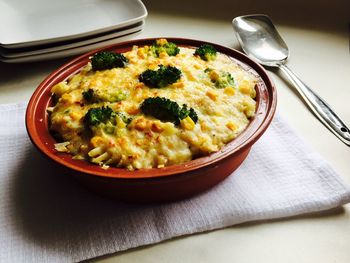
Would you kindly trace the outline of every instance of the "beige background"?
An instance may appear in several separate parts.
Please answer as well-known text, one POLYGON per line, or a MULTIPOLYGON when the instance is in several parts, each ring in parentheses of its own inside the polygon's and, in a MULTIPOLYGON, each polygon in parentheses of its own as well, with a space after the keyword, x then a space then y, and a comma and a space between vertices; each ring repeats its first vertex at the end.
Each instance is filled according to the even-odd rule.
MULTIPOLYGON (((232 29, 231 21, 235 16, 253 13, 266 13, 272 18, 290 49, 291 54, 288 64, 306 83, 326 100, 350 127, 350 109, 349 105, 350 91, 349 23, 350 17, 350 1, 308 1, 297 0, 285 2, 272 0, 268 1, 252 1, 216 0, 211 3, 202 0, 188 1, 181 0, 167 1, 144 1, 148 9, 149 13, 144 30, 138 37, 150 37, 169 36, 195 38, 214 42, 235 48, 239 48, 232 29)), ((287 219, 244 224, 220 230, 180 238, 98 259, 101 262, 345 262, 350 262, 350 205, 322 213, 287 219)), ((277 70, 270 73, 278 89, 278 110, 288 120, 290 124, 313 148, 327 159, 345 180, 350 184, 350 148, 344 145, 313 116, 277 70)), ((27 101, 34 90, 45 76, 71 58, 52 61, 22 64, 8 64, 0 63, 0 103, 27 101)))

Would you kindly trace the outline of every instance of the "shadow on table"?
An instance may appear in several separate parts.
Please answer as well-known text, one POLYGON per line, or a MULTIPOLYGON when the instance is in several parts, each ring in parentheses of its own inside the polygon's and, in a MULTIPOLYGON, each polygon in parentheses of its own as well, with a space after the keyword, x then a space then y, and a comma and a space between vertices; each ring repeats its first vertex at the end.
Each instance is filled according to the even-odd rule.
POLYGON ((236 16, 251 14, 268 14, 277 24, 308 28, 315 30, 327 30, 330 34, 334 34, 340 28, 346 28, 349 22, 350 1, 346 0, 340 0, 333 4, 326 0, 312 0, 308 1, 302 0, 287 1, 269 0, 264 1, 256 0, 249 0, 245 1, 239 0, 225 0, 211 1, 195 0, 191 1, 183 0, 170 1, 156 0, 143 0, 151 15, 152 12, 204 18, 211 19, 212 18, 231 21, 236 16))
POLYGON ((24 79, 29 78, 35 75, 46 77, 48 73, 58 68, 59 66, 64 64, 72 58, 70 58, 50 60, 51 61, 45 61, 25 63, 13 63, 15 64, 0 62, 0 90, 1 86, 6 84, 6 82, 12 82, 20 79, 24 79))
POLYGON ((72 250, 84 251, 93 244, 98 244, 101 242, 110 242, 116 237, 110 234, 112 230, 115 235, 125 235, 128 231, 128 225, 118 225, 114 221, 124 222, 129 219, 124 217, 123 212, 127 210, 128 215, 132 216, 134 211, 140 213, 148 207, 129 204, 125 204, 101 197, 87 190, 79 185, 73 177, 65 174, 65 171, 52 162, 45 159, 39 154, 37 150, 31 147, 26 159, 19 167, 12 187, 12 199, 14 203, 16 226, 19 235, 34 242, 43 246, 48 249, 67 251, 70 245, 72 250), (113 230, 105 226, 111 225, 116 226, 113 230))

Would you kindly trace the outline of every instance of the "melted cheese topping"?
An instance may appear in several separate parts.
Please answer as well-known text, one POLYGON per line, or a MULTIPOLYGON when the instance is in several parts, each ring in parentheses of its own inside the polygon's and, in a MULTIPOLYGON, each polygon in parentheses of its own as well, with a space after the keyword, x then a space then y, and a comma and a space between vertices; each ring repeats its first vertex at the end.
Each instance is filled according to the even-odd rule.
POLYGON ((132 50, 122 54, 130 60, 126 67, 99 71, 92 71, 90 62, 79 72, 66 81, 57 84, 52 88, 52 92, 58 100, 56 105, 50 109, 51 130, 58 135, 65 144, 64 151, 72 154, 74 158, 87 160, 99 164, 104 168, 108 165, 133 169, 161 167, 187 162, 199 156, 207 155, 218 150, 237 136, 245 129, 255 111, 255 87, 257 80, 253 75, 242 68, 226 55, 218 53, 216 59, 209 61, 205 61, 194 55, 194 49, 181 47, 178 55, 172 57, 163 52, 157 57, 151 52, 148 46, 140 47, 135 46, 132 50), (198 122, 194 123, 190 117, 181 120, 179 125, 169 122, 163 122, 151 116, 145 116, 140 110, 140 104, 147 98, 156 96, 168 98, 176 102, 181 106, 185 104, 195 110, 198 116, 198 122), (181 79, 165 88, 150 88, 138 80, 139 75, 147 69, 157 69, 159 65, 168 65, 176 67, 182 71, 181 79), (98 126, 88 131, 84 124, 84 117, 89 109, 107 105, 116 112, 132 118, 130 123, 126 124, 117 113, 116 118, 116 123, 114 127, 98 126), (223 73, 230 73, 234 80, 234 85, 217 88, 215 82, 223 73), (106 101, 93 103, 86 103, 82 94, 90 89, 106 101))

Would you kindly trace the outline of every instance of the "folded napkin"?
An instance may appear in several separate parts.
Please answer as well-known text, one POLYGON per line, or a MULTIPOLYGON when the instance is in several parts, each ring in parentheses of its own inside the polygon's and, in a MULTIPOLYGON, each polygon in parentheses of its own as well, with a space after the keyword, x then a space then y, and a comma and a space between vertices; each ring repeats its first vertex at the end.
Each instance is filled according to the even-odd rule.
POLYGON ((210 190, 187 200, 159 205, 146 205, 124 204, 95 195, 79 185, 72 178, 61 173, 57 166, 42 157, 28 139, 24 124, 25 104, 15 105, 0 105, 0 194, 0 262, 67 262, 78 261, 161 241, 175 237, 229 226, 243 222, 284 217, 328 209, 350 202, 350 189, 328 164, 317 154, 308 148, 295 134, 281 117, 277 115, 268 130, 254 146, 247 159, 236 172, 221 183, 210 190))

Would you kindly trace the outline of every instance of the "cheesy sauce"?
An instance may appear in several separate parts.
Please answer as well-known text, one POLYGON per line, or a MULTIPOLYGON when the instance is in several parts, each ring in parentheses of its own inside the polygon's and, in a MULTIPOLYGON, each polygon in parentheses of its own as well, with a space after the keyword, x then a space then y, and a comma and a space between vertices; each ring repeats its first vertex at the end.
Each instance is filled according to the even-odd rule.
POLYGON ((56 144, 56 151, 71 153, 76 159, 83 159, 100 165, 104 168, 112 167, 123 167, 130 170, 137 169, 162 167, 186 162, 198 157, 207 155, 218 150, 239 135, 249 123, 255 112, 255 86, 257 82, 256 77, 244 69, 227 56, 218 52, 215 59, 206 61, 194 55, 195 50, 191 48, 180 47, 180 52, 175 56, 170 56, 164 51, 157 56, 152 53, 149 46, 138 47, 134 46, 131 51, 122 54, 129 60, 125 68, 115 68, 98 71, 93 70, 90 62, 79 72, 66 81, 58 83, 51 89, 57 102, 53 107, 48 108, 50 115, 50 128, 63 142, 56 144), (144 115, 140 109, 141 102, 150 97, 163 97, 177 102, 180 106, 184 104, 194 109, 198 116, 196 124, 190 117, 183 118, 178 124, 171 122, 165 122, 148 115, 144 115), (156 70, 160 65, 176 67, 181 71, 181 78, 174 83, 162 88, 152 88, 139 81, 139 76, 147 69, 156 70), (108 128, 98 126, 89 131, 84 123, 84 117, 90 109, 103 106, 111 108, 115 113, 115 126, 108 128), (230 73, 234 81, 231 85, 218 87, 215 82, 224 74, 230 73), (86 103, 83 93, 91 90, 102 99, 93 103, 86 103))

